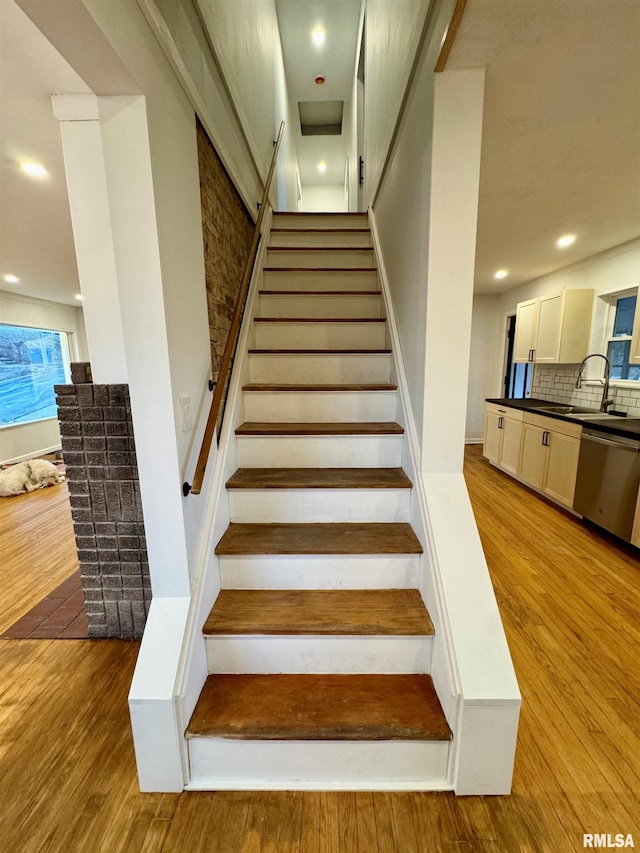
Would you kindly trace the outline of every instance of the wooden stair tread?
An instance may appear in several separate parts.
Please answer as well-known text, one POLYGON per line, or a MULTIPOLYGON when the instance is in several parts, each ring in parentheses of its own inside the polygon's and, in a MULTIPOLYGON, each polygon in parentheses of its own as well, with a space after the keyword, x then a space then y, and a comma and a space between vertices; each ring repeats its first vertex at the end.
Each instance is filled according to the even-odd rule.
POLYGON ((422 675, 217 675, 208 677, 186 732, 187 737, 213 737, 262 740, 450 740, 451 734, 430 677, 422 675))
POLYGON ((236 435, 282 435, 286 436, 303 435, 394 435, 404 434, 404 430, 399 424, 392 422, 300 422, 296 423, 280 422, 245 422, 236 429, 236 435))
MULTIPOLYGON (((289 228, 276 227, 270 229, 271 233, 309 233, 322 235, 323 234, 341 233, 345 234, 358 233, 370 233, 370 227, 356 228, 297 228, 293 227, 289 228)), ((280 248, 278 247, 269 247, 272 248, 280 248)), ((370 247, 362 247, 366 249, 370 247)))
POLYGON ((243 384, 243 391, 254 392, 304 392, 308 391, 327 392, 384 391, 397 391, 397 385, 393 384, 282 384, 255 383, 243 384))
MULTIPOLYGON (((364 252, 373 253, 373 247, 369 246, 358 246, 354 247, 348 246, 268 246, 268 252, 276 252, 280 251, 289 252, 364 252)), ((282 229, 286 231, 290 229, 282 229)))
POLYGON ((288 324, 295 323, 314 324, 333 323, 343 323, 366 324, 374 323, 381 324, 386 323, 386 318, 350 318, 346 317, 340 318, 290 318, 268 317, 258 317, 254 318, 254 323, 275 323, 279 324, 283 323, 288 324))
POLYGON ((317 554, 420 554, 423 549, 410 524, 406 523, 374 523, 231 523, 215 548, 216 555, 317 554))
POLYGON ((415 589, 321 590, 244 590, 222 589, 203 627, 204 635, 301 635, 376 636, 433 636, 434 629, 419 592, 415 589))
POLYGON ((258 295, 281 296, 325 296, 329 297, 342 296, 381 296, 381 291, 377 290, 364 291, 360 290, 355 290, 351 291, 345 290, 334 291, 322 290, 313 291, 309 290, 278 290, 260 289, 258 295))
POLYGON ((385 355, 391 353, 391 349, 293 349, 273 349, 262 348, 258 349, 248 349, 248 355, 262 355, 266 354, 277 355, 352 355, 358 354, 365 355, 385 355))
POLYGON ((379 488, 408 489, 412 488, 412 483, 402 468, 239 468, 226 483, 227 489, 370 489, 379 488))
POLYGON ((264 272, 311 272, 315 273, 319 272, 360 273, 373 273, 378 271, 376 267, 315 267, 286 267, 264 266, 264 272))

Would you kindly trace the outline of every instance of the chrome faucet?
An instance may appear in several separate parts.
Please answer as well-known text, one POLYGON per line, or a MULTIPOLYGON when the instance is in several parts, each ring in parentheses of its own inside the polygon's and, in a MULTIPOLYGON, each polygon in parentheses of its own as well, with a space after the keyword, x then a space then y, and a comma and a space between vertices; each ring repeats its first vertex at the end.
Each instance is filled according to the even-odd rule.
POLYGON ((604 380, 600 380, 603 384, 603 393, 599 411, 606 413, 609 406, 613 404, 613 399, 609 398, 610 368, 610 361, 606 355, 599 353, 594 353, 586 356, 583 360, 580 366, 575 388, 580 389, 582 384, 582 375, 586 363, 590 358, 597 357, 603 358, 605 362, 604 380))

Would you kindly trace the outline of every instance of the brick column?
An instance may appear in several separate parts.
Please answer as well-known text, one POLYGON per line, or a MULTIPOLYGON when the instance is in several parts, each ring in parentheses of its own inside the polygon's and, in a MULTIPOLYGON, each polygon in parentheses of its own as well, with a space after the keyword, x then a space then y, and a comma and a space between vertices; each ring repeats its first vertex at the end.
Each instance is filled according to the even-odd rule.
POLYGON ((68 480, 72 513, 89 627, 90 637, 131 638, 142 636, 151 597, 151 589, 128 388, 125 384, 104 385, 82 384, 56 386, 63 456, 68 480))

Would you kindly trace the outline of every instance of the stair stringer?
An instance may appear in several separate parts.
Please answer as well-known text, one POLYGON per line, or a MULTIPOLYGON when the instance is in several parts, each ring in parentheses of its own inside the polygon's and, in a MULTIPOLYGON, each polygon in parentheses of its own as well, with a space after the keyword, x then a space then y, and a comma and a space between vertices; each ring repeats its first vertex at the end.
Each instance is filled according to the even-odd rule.
MULTIPOLYGON (((191 585, 191 596, 175 679, 174 700, 179 728, 184 785, 188 784, 190 777, 188 746, 184 734, 208 674, 205 639, 201 629, 221 587, 219 563, 214 548, 229 524, 230 516, 226 482, 238 466, 235 430, 245 420, 242 386, 249 381, 249 349, 253 345, 254 325, 253 321, 258 309, 258 292, 261 286, 272 216, 271 212, 265 218, 242 322, 227 394, 226 407, 217 452, 213 443, 211 454, 216 456, 204 481, 211 480, 207 505, 204 511, 195 567, 191 585)), ((195 457, 199 449, 199 444, 188 464, 190 472, 195 466, 195 457)), ((198 496, 189 496, 185 500, 199 500, 198 496)), ((208 411, 204 413, 205 421, 208 411)))
POLYGON ((453 735, 449 753, 447 781, 456 794, 505 794, 510 793, 521 699, 493 589, 462 473, 426 475, 421 469, 421 443, 411 405, 401 342, 374 214, 370 208, 369 215, 372 238, 392 355, 391 379, 398 387, 396 421, 405 428, 402 466, 413 483, 410 507, 410 522, 424 549, 420 561, 418 587, 435 627, 431 674, 437 694, 453 735), (473 609, 465 605, 465 596, 473 601, 473 609), (468 639, 470 635, 476 637, 471 649, 468 639))

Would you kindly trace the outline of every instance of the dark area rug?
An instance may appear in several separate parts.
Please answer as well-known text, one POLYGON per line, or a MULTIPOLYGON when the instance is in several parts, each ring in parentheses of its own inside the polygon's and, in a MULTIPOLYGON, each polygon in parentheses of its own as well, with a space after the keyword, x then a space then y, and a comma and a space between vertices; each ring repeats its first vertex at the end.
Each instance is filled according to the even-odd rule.
POLYGON ((0 639, 89 639, 88 628, 80 572, 78 571, 63 582, 30 611, 13 625, 2 635, 0 639))

